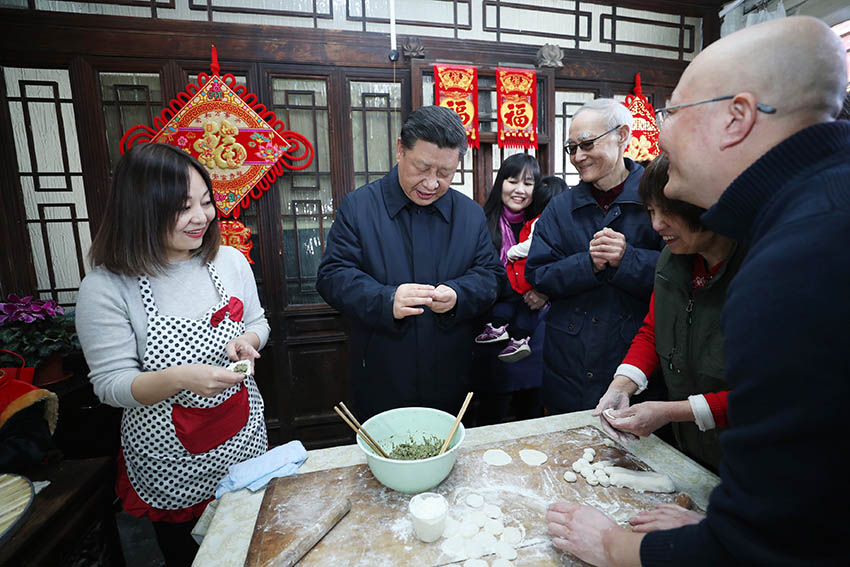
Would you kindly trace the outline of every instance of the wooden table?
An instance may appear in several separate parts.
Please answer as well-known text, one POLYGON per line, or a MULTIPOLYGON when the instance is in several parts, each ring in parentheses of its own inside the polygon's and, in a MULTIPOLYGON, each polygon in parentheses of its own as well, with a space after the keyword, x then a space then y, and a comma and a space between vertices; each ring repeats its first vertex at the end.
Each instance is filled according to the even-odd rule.
MULTIPOLYGON (((223 496, 215 510, 202 519, 199 529, 207 532, 194 563, 196 567, 242 565, 245 560, 259 509, 263 498, 263 491, 253 493, 243 490, 223 496)), ((650 438, 626 444, 626 450, 658 471, 668 474, 681 492, 687 493, 698 507, 706 508, 710 491, 720 481, 716 476, 657 438, 650 438)), ((464 449, 498 441, 511 440, 599 423, 586 411, 519 422, 468 429, 464 449)), ((307 461, 300 469, 301 473, 324 470, 365 463, 365 457, 355 445, 349 445, 309 452, 307 461)))

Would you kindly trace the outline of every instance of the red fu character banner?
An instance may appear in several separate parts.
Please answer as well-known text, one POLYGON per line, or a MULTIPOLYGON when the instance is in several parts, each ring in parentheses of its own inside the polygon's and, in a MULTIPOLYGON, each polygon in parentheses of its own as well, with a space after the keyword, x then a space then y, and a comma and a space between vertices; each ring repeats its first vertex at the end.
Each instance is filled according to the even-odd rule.
POLYGON ((635 161, 643 161, 652 160, 660 154, 660 149, 658 144, 660 133, 656 123, 654 107, 642 93, 640 74, 638 73, 635 78, 634 94, 627 95, 624 104, 633 115, 632 135, 625 156, 635 161))
POLYGON ((435 104, 454 110, 460 117, 466 131, 469 146, 479 149, 477 71, 475 67, 454 65, 450 66, 434 64, 435 88, 435 104))
POLYGON ((498 146, 502 147, 526 149, 538 147, 537 132, 537 97, 536 74, 534 70, 501 68, 497 72, 498 141, 498 146))

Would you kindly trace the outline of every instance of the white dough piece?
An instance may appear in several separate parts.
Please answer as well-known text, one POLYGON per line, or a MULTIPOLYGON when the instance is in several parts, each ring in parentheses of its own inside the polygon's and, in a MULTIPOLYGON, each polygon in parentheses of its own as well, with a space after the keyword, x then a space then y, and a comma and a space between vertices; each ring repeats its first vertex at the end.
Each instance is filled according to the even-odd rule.
POLYGON ((670 493, 675 491, 675 485, 667 475, 651 471, 636 471, 614 466, 604 468, 605 473, 609 476, 610 483, 615 486, 628 488, 640 492, 649 492, 670 493))
POLYGON ((484 531, 493 535, 496 536, 500 535, 504 531, 504 526, 501 520, 489 518, 485 523, 484 527, 484 531))
POLYGON ((514 563, 506 559, 502 558, 497 558, 491 563, 491 567, 514 567, 514 563))
POLYGON ((504 542, 498 542, 494 549, 495 553, 501 558, 505 559, 510 560, 516 559, 517 555, 516 549, 511 545, 504 542))
POLYGON ((584 454, 585 453, 588 453, 594 456, 596 455, 596 451, 594 448, 590 447, 583 449, 584 454))
POLYGON ((598 461, 591 464, 592 468, 596 470, 603 469, 608 466, 612 466, 612 461, 608 460, 601 460, 603 461, 598 461))
POLYGON ((479 527, 472 521, 464 521, 460 526, 458 533, 465 538, 471 538, 479 533, 479 527))
POLYGON ((234 361, 227 366, 227 370, 234 372, 239 372, 244 373, 247 375, 251 375, 251 364, 250 360, 242 360, 238 361, 234 361))
POLYGON ((483 456, 484 461, 489 465, 496 466, 503 466, 509 464, 512 460, 511 455, 500 449, 490 449, 485 452, 483 456))
POLYGON ((520 529, 516 527, 512 526, 507 526, 504 530, 501 536, 500 541, 505 543, 509 545, 515 546, 521 543, 523 537, 520 529))
POLYGON ((590 467, 590 463, 586 460, 582 458, 580 458, 572 464, 572 468, 575 472, 579 473, 585 468, 590 467))
POLYGON ((571 471, 567 471, 566 470, 563 476, 564 480, 568 482, 573 483, 577 481, 577 476, 575 472, 571 471))
POLYGON ((548 458, 546 454, 536 450, 532 449, 525 449, 520 451, 520 457, 527 465, 534 466, 538 466, 546 462, 548 458))
POLYGON ((475 525, 479 527, 483 527, 488 517, 484 511, 480 510, 475 510, 471 515, 471 520, 475 525))
POLYGON ((463 567, 489 567, 487 560, 477 559, 469 559, 463 563, 463 567))
POLYGON ((484 504, 484 500, 482 496, 478 494, 472 493, 467 496, 465 501, 467 505, 473 508, 480 508, 484 504))
POLYGON ((606 475, 602 477, 597 477, 600 486, 606 487, 610 486, 610 482, 609 477, 606 475))
POLYGON ((450 537, 459 531, 461 524, 460 522, 450 516, 446 516, 445 525, 443 535, 444 539, 450 537))
POLYGON ((441 546, 441 551, 453 559, 461 558, 464 556, 466 539, 461 534, 456 534, 444 540, 441 546))
POLYGON ((596 486, 600 484, 600 483, 596 478, 595 476, 586 479, 587 483, 588 484, 592 486, 596 486))
POLYGON ((466 540, 464 548, 468 556, 473 557, 479 557, 493 553, 494 549, 498 542, 494 536, 485 532, 479 532, 476 536, 470 539, 466 540))
POLYGON ((501 518, 502 514, 501 510, 498 506, 491 504, 486 504, 484 507, 484 513, 487 517, 495 519, 501 518))
POLYGON ((603 444, 609 447, 617 447, 617 444, 612 439, 606 438, 604 439, 603 440, 603 444))
POLYGON ((595 479, 595 473, 593 469, 589 467, 586 467, 581 470, 580 474, 587 480, 591 479, 591 478, 595 479))
POLYGON ((588 462, 588 463, 592 463, 594 459, 596 454, 594 449, 590 448, 588 448, 584 450, 584 452, 582 458, 588 462))

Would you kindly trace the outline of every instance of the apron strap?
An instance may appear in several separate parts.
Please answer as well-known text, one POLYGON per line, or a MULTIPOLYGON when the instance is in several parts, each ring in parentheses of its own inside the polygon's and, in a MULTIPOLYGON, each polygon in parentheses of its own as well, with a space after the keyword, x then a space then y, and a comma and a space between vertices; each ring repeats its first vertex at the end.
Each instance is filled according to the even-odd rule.
POLYGON ((217 290, 222 301, 229 301, 229 296, 226 292, 224 287, 219 277, 215 268, 212 263, 206 263, 207 267, 214 284, 217 290))
POLYGON ((138 279, 143 304, 148 317, 149 318, 156 316, 158 312, 151 288, 150 282, 147 276, 139 276, 138 279))

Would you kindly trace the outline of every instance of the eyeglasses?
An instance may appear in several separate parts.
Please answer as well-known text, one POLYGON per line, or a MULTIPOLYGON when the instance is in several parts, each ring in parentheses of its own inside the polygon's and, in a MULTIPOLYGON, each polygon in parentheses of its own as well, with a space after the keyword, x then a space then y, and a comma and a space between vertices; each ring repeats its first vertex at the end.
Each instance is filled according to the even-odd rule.
POLYGON ((610 133, 615 131, 620 126, 616 126, 600 135, 590 139, 582 141, 576 144, 566 144, 565 149, 569 155, 575 155, 578 148, 586 152, 591 150, 594 146, 595 141, 596 141, 610 133))
MULTIPOLYGON (((656 119, 656 126, 660 128, 662 123, 675 111, 680 109, 698 105, 720 101, 733 99, 736 95, 727 95, 694 102, 675 105, 662 108, 656 109, 655 113, 656 119)), ((776 113, 777 108, 761 103, 757 103, 757 110, 767 114, 772 114, 776 113)))

